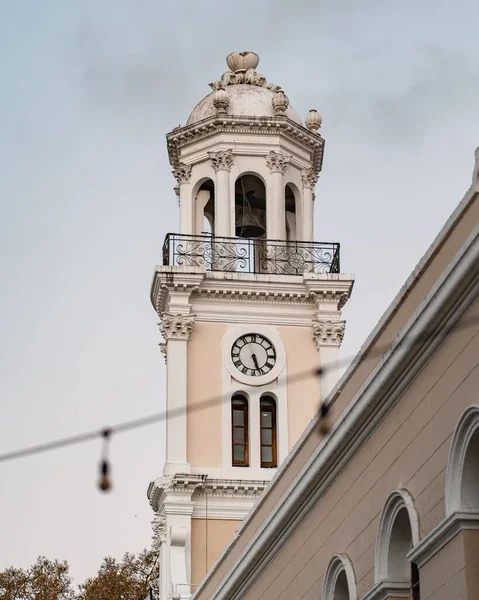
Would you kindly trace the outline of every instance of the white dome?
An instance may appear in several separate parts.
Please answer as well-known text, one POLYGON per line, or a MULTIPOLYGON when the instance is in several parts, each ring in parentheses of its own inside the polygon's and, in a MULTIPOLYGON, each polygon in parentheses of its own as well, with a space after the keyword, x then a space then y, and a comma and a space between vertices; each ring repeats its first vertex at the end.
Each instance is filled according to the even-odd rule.
MULTIPOLYGON (((229 105, 227 109, 227 114, 237 116, 271 117, 275 116, 272 103, 272 99, 274 95, 274 91, 265 87, 247 84, 237 84, 225 86, 225 91, 229 99, 229 105)), ((218 113, 213 103, 215 92, 212 92, 198 103, 191 113, 187 122, 188 125, 219 114, 218 113)), ((284 114, 293 121, 299 124, 302 124, 300 117, 290 105, 284 114)))

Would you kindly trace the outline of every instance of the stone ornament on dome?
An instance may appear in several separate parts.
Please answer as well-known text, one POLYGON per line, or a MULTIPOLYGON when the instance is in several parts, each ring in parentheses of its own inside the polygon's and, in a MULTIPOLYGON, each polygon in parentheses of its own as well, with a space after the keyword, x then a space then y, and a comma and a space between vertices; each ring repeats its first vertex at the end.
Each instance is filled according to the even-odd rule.
POLYGON ((287 109, 289 105, 289 99, 286 95, 282 89, 278 89, 273 96, 272 101, 273 110, 276 115, 280 115, 284 113, 287 109))
POLYGON ((233 52, 227 56, 227 64, 230 70, 224 73, 219 81, 212 82, 208 85, 215 91, 217 91, 228 86, 233 85, 246 84, 264 87, 273 91, 277 91, 281 87, 267 82, 265 77, 255 69, 259 62, 259 56, 253 52, 248 51, 240 53, 233 52))
POLYGON ((311 109, 308 113, 305 120, 305 124, 307 128, 311 131, 317 131, 321 126, 322 122, 322 118, 316 109, 311 109))
POLYGON ((228 96, 223 87, 220 87, 214 94, 213 103, 218 114, 225 114, 229 105, 230 101, 228 96))

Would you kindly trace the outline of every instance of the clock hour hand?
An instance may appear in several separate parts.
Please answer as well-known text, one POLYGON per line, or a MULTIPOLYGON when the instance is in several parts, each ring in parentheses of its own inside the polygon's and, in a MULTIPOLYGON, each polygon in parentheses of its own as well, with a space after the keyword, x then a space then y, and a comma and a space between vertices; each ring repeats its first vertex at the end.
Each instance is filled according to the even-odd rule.
POLYGON ((255 367, 258 371, 260 370, 257 359, 256 355, 253 353, 252 352, 252 357, 255 367))

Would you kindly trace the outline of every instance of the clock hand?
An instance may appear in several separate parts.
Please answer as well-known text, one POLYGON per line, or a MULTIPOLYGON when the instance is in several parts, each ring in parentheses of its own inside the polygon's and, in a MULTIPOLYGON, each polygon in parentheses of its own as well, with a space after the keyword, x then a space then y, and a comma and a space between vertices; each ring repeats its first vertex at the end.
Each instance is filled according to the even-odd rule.
POLYGON ((260 367, 259 367, 256 355, 253 352, 252 354, 252 358, 254 363, 257 370, 260 370, 260 367))

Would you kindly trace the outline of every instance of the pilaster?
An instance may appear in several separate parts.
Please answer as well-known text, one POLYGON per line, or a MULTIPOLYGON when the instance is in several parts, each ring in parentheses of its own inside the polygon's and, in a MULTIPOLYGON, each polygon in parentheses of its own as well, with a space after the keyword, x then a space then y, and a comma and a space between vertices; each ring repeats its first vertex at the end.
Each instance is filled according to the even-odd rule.
POLYGON ((321 313, 317 313, 312 324, 312 331, 314 342, 319 353, 320 365, 324 370, 320 378, 321 396, 321 400, 324 401, 335 386, 339 378, 339 348, 344 337, 345 325, 345 321, 332 320, 324 318, 321 313))
POLYGON ((194 225, 193 218, 194 209, 190 182, 192 167, 189 165, 183 163, 179 163, 177 167, 173 170, 173 174, 177 180, 179 186, 180 208, 180 233, 185 234, 192 234, 194 225))
POLYGON ((303 224, 302 239, 305 241, 314 241, 314 212, 313 208, 314 204, 314 195, 313 191, 318 179, 318 175, 312 168, 308 169, 302 170, 301 175, 303 187, 303 224))
POLYGON ((232 209, 230 198, 230 184, 229 180, 231 168, 233 164, 233 159, 232 150, 226 150, 213 153, 209 152, 208 154, 215 172, 215 235, 220 236, 230 237, 234 234, 230 229, 230 217, 232 209))
POLYGON ((267 198, 267 235, 268 239, 277 240, 282 240, 286 239, 285 204, 285 192, 283 182, 283 175, 292 158, 280 152, 270 151, 266 158, 266 162, 267 166, 270 170, 270 187, 271 193, 270 198, 267 198))

